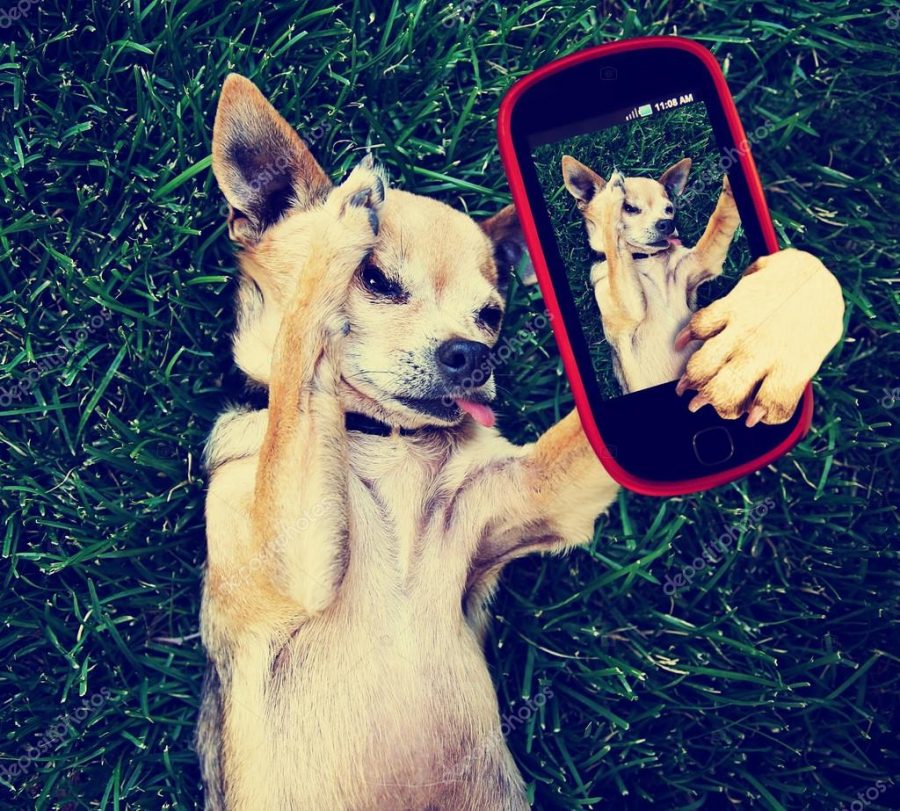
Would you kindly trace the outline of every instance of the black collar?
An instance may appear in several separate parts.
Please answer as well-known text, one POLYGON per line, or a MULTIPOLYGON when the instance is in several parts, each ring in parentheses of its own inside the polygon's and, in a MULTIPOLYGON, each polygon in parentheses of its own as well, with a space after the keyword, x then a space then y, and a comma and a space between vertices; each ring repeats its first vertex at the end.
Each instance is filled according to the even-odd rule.
MULTIPOLYGON (((592 249, 591 252, 594 262, 605 262, 607 258, 606 252, 596 251, 592 249)), ((655 256, 658 254, 650 254, 638 252, 630 253, 633 260, 650 258, 651 256, 655 256)), ((663 251, 658 252, 662 253, 663 251)))
MULTIPOLYGON (((386 437, 392 435, 395 429, 386 423, 380 421, 363 414, 355 412, 345 412, 345 426, 347 431, 353 431, 371 435, 382 436, 386 437)), ((403 436, 415 435, 418 429, 408 429, 400 427, 399 434, 403 436)))
MULTIPOLYGON (((262 410, 268 408, 269 400, 267 388, 249 381, 242 371, 233 365, 223 380, 223 387, 229 399, 251 410, 262 410)), ((345 417, 345 424, 346 430, 371 435, 387 437, 393 434, 395 428, 388 424, 357 412, 346 412, 345 417)), ((417 434, 419 429, 399 428, 399 435, 408 436, 417 434)))

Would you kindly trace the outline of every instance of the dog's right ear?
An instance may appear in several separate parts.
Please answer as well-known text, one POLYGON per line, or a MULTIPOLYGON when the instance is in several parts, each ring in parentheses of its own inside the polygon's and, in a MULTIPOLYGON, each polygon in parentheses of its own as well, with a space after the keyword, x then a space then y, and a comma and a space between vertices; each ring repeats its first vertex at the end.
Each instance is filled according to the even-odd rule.
POLYGON ((306 144, 266 99, 253 83, 238 74, 229 74, 224 82, 214 123, 212 149, 212 167, 220 188, 231 208, 228 220, 230 238, 244 245, 251 245, 259 240, 265 230, 280 219, 289 209, 302 210, 324 198, 331 187, 331 181, 313 157, 306 144))
POLYGON ((506 297, 510 275, 517 270, 521 282, 525 285, 535 284, 537 279, 528 254, 522 230, 514 205, 510 204, 488 219, 479 224, 492 243, 498 275, 497 287, 502 297, 506 297), (523 264, 522 258, 528 259, 523 264))
POLYGON ((663 185, 670 197, 681 194, 685 188, 692 163, 691 158, 684 158, 666 169, 659 179, 659 183, 663 185))
POLYGON ((566 188, 576 200, 579 209, 583 209, 593 199, 594 195, 600 192, 606 184, 606 180, 570 155, 564 155, 561 162, 563 179, 566 188))

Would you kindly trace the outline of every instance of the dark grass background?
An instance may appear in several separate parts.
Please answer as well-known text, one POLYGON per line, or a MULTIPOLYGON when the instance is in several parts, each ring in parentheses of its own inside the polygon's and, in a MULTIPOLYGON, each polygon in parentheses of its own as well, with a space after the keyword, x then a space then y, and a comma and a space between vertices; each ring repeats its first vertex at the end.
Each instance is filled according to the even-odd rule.
MULTIPOLYGON (((898 188, 897 9, 876 3, 813 2, 595 4, 586 2, 348 3, 337 6, 283 2, 38 0, 1 28, 0 270, 3 562, 0 607, 0 808, 195 808, 199 776, 190 746, 203 660, 195 634, 204 538, 198 454, 219 405, 217 382, 227 329, 232 258, 209 165, 210 129, 219 87, 229 69, 254 77, 293 124, 315 135, 314 152, 338 176, 371 144, 399 185, 484 215, 509 199, 493 132, 498 101, 513 80, 558 55, 625 36, 673 32, 698 38, 722 60, 746 126, 770 128, 754 150, 782 240, 816 251, 837 272, 847 293, 847 336, 817 378, 814 428, 800 448, 756 476, 696 497, 661 500, 622 494, 589 548, 564 558, 523 560, 505 575, 488 652, 505 715, 549 687, 553 698, 509 736, 538 808, 836 808, 870 788, 871 808, 900 808, 895 788, 879 793, 877 780, 898 774, 896 424, 900 416, 896 281, 898 188), (731 556, 697 575, 674 601, 662 592, 666 576, 681 571, 711 539, 735 524, 743 528, 731 556), (776 505, 761 518, 744 518, 768 497, 776 505)), ((571 400, 550 335, 540 331, 502 371, 503 427, 516 440, 532 439, 567 411, 571 400)), ((513 290, 509 331, 533 322, 540 303, 534 290, 513 290)))
MULTIPOLYGON (((616 168, 626 176, 659 178, 666 169, 683 158, 690 157, 693 161, 684 193, 674 197, 676 227, 685 246, 691 247, 699 240, 714 209, 722 187, 721 155, 715 142, 704 102, 697 102, 595 132, 576 136, 538 147, 533 152, 535 167, 544 195, 559 250, 602 394, 606 397, 621 396, 621 388, 614 375, 609 348, 604 335, 593 288, 590 284, 590 269, 593 262, 583 217, 562 181, 561 160, 568 153, 607 180, 616 168)), ((738 228, 721 276, 700 287, 697 305, 702 306, 728 292, 752 259, 742 229, 738 228)))

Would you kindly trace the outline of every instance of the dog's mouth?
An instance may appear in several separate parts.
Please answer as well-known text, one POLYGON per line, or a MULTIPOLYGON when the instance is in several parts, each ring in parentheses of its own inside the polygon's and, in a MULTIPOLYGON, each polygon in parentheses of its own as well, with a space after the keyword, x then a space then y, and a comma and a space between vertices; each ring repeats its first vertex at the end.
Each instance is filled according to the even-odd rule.
POLYGON ((373 391, 365 392, 345 378, 344 383, 357 395, 390 412, 387 402, 392 401, 417 414, 447 425, 457 424, 466 413, 480 424, 486 427, 494 426, 495 416, 490 404, 493 398, 486 390, 467 387, 456 389, 431 391, 428 396, 416 397, 386 392, 366 381, 373 391))
POLYGON ((463 413, 470 415, 475 421, 486 427, 493 427, 495 420, 495 416, 490 404, 490 398, 479 392, 469 392, 456 394, 452 392, 448 392, 436 397, 417 398, 398 396, 393 398, 405 407, 424 415, 435 418, 448 423, 456 422, 463 413))
POLYGON ((648 242, 648 247, 654 247, 663 249, 671 247, 679 246, 682 244, 677 232, 676 233, 649 243, 648 242))

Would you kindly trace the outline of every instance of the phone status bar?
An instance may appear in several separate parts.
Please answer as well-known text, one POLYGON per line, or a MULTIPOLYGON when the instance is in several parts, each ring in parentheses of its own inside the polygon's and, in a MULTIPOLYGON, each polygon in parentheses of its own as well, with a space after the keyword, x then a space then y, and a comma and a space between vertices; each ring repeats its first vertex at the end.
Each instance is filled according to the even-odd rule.
POLYGON ((702 96, 694 90, 678 94, 673 94, 631 107, 618 109, 596 116, 592 116, 571 124, 532 133, 528 136, 529 146, 533 149, 546 144, 556 142, 562 139, 588 133, 623 124, 627 124, 700 101, 702 96))
POLYGON ((656 113, 664 112, 695 102, 695 97, 693 91, 678 95, 673 95, 618 112, 624 114, 621 120, 625 122, 629 122, 650 116, 656 113))

